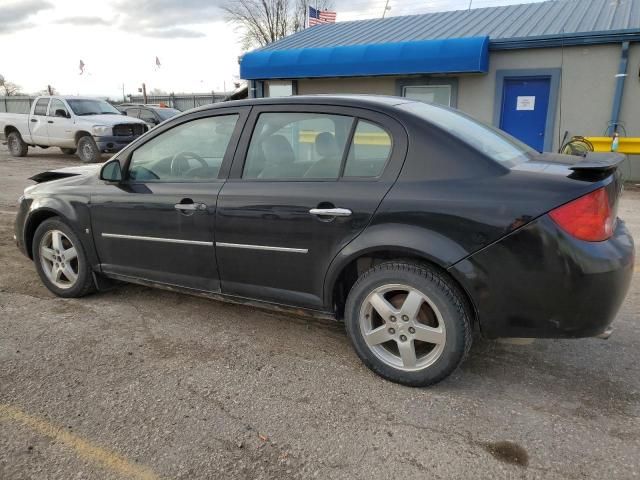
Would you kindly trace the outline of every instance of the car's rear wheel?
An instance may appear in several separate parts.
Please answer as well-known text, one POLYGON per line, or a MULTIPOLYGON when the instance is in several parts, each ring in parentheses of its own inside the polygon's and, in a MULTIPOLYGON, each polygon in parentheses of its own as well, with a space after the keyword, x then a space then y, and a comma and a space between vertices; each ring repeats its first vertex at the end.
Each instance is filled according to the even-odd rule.
POLYGON ((63 154, 69 155, 73 155, 75 154, 77 150, 74 148, 60 148, 63 154))
POLYGON ((57 216, 44 221, 36 230, 33 241, 33 253, 36 269, 45 286, 56 295, 63 297, 81 297, 95 290, 94 282, 84 249, 79 239, 73 230, 57 216))
POLYGON ((94 163, 99 161, 101 154, 93 138, 89 136, 84 136, 79 139, 77 146, 77 152, 79 157, 83 162, 88 163, 94 163))
POLYGON ((430 266, 401 262, 387 262, 378 265, 363 273, 349 293, 345 310, 345 321, 348 334, 358 355, 371 370, 389 380, 411 386, 425 386, 438 382, 453 372, 464 359, 470 349, 472 341, 472 331, 469 312, 462 294, 459 289, 449 278, 430 266))
POLYGON ((13 131, 8 134, 7 138, 8 148, 11 155, 15 157, 23 157, 27 155, 28 150, 28 146, 23 140, 19 132, 13 131))

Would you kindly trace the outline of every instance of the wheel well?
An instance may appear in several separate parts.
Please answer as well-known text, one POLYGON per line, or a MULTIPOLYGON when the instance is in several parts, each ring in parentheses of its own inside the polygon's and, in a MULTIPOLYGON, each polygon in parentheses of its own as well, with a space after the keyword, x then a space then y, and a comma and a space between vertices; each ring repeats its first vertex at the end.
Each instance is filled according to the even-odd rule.
POLYGON ((25 246, 28 254, 31 259, 33 259, 33 240, 35 232, 39 225, 46 220, 52 217, 59 216, 56 212, 49 210, 39 210, 31 215, 27 224, 24 232, 25 246))
POLYGON ((453 284, 457 286, 463 296, 469 311, 471 313, 473 323, 476 323, 477 316, 475 308, 468 293, 456 279, 448 272, 443 268, 426 258, 409 252, 398 250, 386 250, 380 251, 369 252, 353 260, 342 269, 333 286, 331 299, 338 319, 344 319, 344 310, 349 292, 361 274, 374 266, 387 261, 404 261, 426 265, 437 270, 442 275, 448 278, 453 284))
POLYGON ((4 131, 5 138, 12 132, 16 131, 19 135, 20 133, 16 127, 12 126, 5 126, 4 131))
POLYGON ((87 136, 91 137, 91 135, 89 132, 85 131, 80 131, 75 133, 75 144, 77 147, 79 140, 83 137, 87 136))

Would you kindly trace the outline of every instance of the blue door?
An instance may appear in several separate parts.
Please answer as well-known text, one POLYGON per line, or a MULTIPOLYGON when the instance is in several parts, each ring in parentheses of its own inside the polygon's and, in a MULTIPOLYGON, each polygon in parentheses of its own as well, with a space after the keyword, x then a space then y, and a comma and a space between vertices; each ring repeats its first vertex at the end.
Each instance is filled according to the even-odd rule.
POLYGON ((549 77, 530 77, 520 78, 505 78, 503 90, 502 107, 500 122, 500 128, 537 150, 541 152, 544 150, 546 125, 549 103, 551 81, 549 77))

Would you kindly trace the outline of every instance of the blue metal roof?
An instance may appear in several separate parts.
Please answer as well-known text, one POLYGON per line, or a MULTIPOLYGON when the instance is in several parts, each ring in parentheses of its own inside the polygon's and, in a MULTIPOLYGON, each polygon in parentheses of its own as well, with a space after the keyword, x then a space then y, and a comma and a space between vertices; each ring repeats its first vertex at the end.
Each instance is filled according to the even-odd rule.
POLYGON ((421 41, 426 40, 489 36, 491 49, 503 49, 618 42, 625 40, 640 40, 640 0, 553 0, 544 2, 407 16, 319 25, 294 34, 261 49, 265 51, 295 50, 299 49, 421 41))
POLYGON ((240 65, 241 77, 245 79, 306 78, 368 76, 440 73, 486 73, 488 69, 488 52, 489 38, 481 37, 414 41, 314 48, 307 48, 280 50, 260 50, 248 53, 243 58, 240 65))

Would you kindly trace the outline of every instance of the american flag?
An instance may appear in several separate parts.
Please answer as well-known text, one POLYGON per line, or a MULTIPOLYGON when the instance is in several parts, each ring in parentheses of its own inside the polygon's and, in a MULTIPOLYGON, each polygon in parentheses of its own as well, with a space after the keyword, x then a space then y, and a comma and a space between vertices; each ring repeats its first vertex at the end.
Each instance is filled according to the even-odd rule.
POLYGON ((308 25, 309 27, 321 24, 330 23, 335 23, 337 15, 336 12, 324 10, 319 10, 309 6, 309 14, 308 25))

